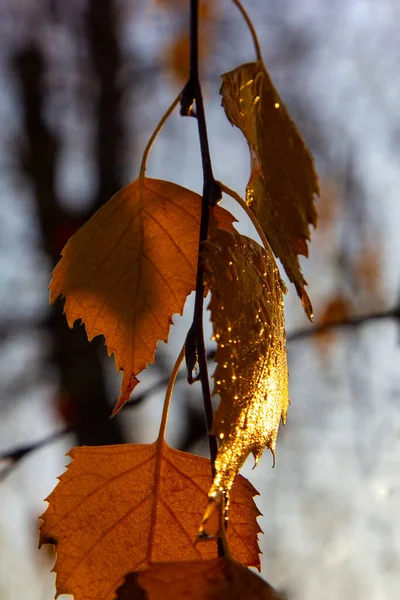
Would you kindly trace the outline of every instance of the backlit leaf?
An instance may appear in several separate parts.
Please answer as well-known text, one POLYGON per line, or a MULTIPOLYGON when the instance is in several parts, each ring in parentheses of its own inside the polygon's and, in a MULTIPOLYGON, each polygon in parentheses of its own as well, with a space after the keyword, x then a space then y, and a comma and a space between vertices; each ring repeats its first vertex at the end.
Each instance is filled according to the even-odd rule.
POLYGON ((221 441, 215 466, 216 475, 209 494, 210 498, 218 497, 222 491, 228 493, 236 475, 250 453, 258 460, 266 446, 274 455, 279 424, 281 419, 285 421, 288 404, 288 379, 284 322, 283 295, 284 287, 272 252, 265 250, 255 242, 244 236, 220 231, 206 244, 203 256, 206 281, 211 291, 211 301, 209 306, 214 329, 214 337, 218 344, 215 358, 217 365, 214 375, 214 394, 218 394, 221 399, 213 421, 213 432, 221 441))
MULTIPOLYGON (((198 194, 170 182, 146 178, 141 189, 138 179, 121 190, 99 210, 73 235, 64 248, 61 259, 55 268, 50 286, 50 303, 60 295, 65 296, 65 312, 70 328, 78 318, 85 324, 89 340, 100 334, 104 335, 109 355, 114 352, 117 371, 123 370, 123 378, 119 399, 114 412, 118 411, 129 398, 138 381, 136 375, 153 361, 158 340, 167 340, 173 314, 182 312, 186 297, 195 288, 201 205, 201 198, 198 194)), ((231 229, 232 216, 217 206, 213 211, 211 229, 217 222, 220 227, 231 229)))
POLYGON ((283 600, 282 596, 275 591, 271 586, 244 566, 225 558, 201 561, 160 563, 152 565, 149 569, 140 572, 127 575, 124 583, 118 590, 117 600, 135 600, 139 598, 150 600, 242 600, 283 600))
MULTIPOLYGON (((150 562, 211 559, 217 556, 216 543, 196 543, 197 532, 207 500, 207 494, 211 481, 210 460, 172 449, 162 440, 149 445, 129 445, 73 448, 70 453, 73 461, 61 477, 58 485, 48 498, 49 506, 44 515, 40 535, 40 543, 56 544, 57 558, 55 565, 57 592, 74 594, 75 600, 113 600, 115 590, 126 573, 146 568, 150 562)), ((233 557, 245 564, 259 567, 259 551, 256 535, 261 531, 256 520, 259 512, 253 500, 256 491, 248 481, 240 476, 235 483, 232 493, 232 505, 228 538, 233 557)))
POLYGON ((249 145, 252 163, 252 170, 246 193, 246 202, 257 218, 275 254, 281 261, 289 278, 294 284, 307 314, 311 319, 312 313, 312 306, 304 287, 306 283, 301 271, 298 258, 299 253, 308 257, 307 241, 310 237, 309 224, 316 226, 317 214, 313 199, 318 192, 318 183, 312 157, 274 86, 262 61, 242 65, 222 76, 223 82, 221 89, 222 103, 229 121, 240 129, 245 136, 249 145))

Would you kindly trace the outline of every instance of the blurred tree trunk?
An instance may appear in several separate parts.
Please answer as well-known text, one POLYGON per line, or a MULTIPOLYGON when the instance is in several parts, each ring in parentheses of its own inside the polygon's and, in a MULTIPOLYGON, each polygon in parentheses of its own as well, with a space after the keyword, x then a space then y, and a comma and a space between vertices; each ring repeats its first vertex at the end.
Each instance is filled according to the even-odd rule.
POLYGON ((92 63, 99 86, 96 115, 97 128, 96 160, 98 172, 98 189, 95 204, 96 209, 105 202, 122 186, 120 164, 121 166, 121 131, 120 93, 117 83, 117 77, 120 66, 120 54, 117 42, 115 4, 114 0, 90 0, 86 20, 87 35, 91 56, 92 63))
MULTIPOLYGON (((32 45, 14 57, 14 68, 21 88, 23 121, 26 139, 23 158, 23 169, 31 179, 44 248, 54 265, 57 261, 67 233, 72 234, 93 212, 83 216, 80 222, 60 206, 55 187, 55 169, 57 164, 59 143, 56 134, 49 130, 44 119, 44 89, 45 61, 38 46, 32 45)), ((111 409, 106 392, 105 379, 97 343, 88 343, 83 326, 77 326, 71 331, 68 327, 59 302, 50 314, 49 329, 52 339, 52 359, 59 372, 61 392, 66 401, 68 423, 75 427, 79 445, 117 444, 124 441, 117 419, 109 420, 111 409)), ((102 204, 121 186, 119 151, 120 146, 119 97, 116 81, 120 61, 111 0, 93 0, 89 2, 87 16, 87 33, 95 71, 99 82, 99 87, 96 118, 98 128, 96 153, 99 184, 94 204, 96 208, 102 204)))

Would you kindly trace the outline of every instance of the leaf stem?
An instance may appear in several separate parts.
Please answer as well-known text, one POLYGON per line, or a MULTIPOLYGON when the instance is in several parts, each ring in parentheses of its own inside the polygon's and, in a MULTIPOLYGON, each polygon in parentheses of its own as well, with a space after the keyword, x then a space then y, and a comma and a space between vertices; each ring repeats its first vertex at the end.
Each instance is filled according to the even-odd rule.
POLYGON ((262 61, 262 57, 261 48, 259 42, 258 37, 253 24, 247 12, 244 8, 239 0, 231 0, 236 5, 243 17, 250 31, 253 41, 258 61, 262 61))
POLYGON ((218 182, 223 193, 225 193, 230 196, 239 204, 251 221, 257 232, 266 250, 268 250, 273 253, 270 245, 257 219, 246 203, 237 192, 228 188, 224 183, 218 182))
POLYGON ((164 439, 168 417, 168 414, 171 398, 177 375, 185 354, 185 344, 184 344, 176 360, 171 373, 166 391, 159 431, 158 441, 164 439))
POLYGON ((143 180, 145 176, 147 159, 152 146, 156 138, 160 132, 165 123, 174 110, 178 104, 181 98, 181 91, 164 114, 157 125, 153 133, 148 142, 144 151, 141 163, 139 175, 140 180, 143 180))

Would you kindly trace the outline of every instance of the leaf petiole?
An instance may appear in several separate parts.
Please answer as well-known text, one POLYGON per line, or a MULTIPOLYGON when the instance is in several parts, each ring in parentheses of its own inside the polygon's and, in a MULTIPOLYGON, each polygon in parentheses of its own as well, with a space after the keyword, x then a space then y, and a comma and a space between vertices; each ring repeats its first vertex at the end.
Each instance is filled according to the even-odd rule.
POLYGON ((185 353, 185 343, 182 347, 173 367, 169 380, 166 392, 160 426, 158 438, 158 441, 163 440, 165 436, 165 432, 168 418, 168 413, 173 390, 178 373, 180 367, 184 357, 185 353))
POLYGON ((253 41, 258 61, 262 61, 262 56, 261 49, 257 35, 255 29, 251 20, 247 12, 244 8, 239 0, 231 0, 236 5, 245 21, 250 31, 253 41))
POLYGON ((260 238, 265 249, 273 253, 270 245, 257 219, 246 203, 239 194, 222 183, 223 182, 217 181, 223 193, 227 194, 237 202, 245 212, 251 221, 257 232, 260 238))
POLYGON ((145 176, 147 159, 152 146, 156 138, 160 132, 165 123, 176 107, 179 103, 181 98, 181 91, 164 114, 157 125, 147 144, 143 154, 139 174, 139 178, 142 182, 145 176))

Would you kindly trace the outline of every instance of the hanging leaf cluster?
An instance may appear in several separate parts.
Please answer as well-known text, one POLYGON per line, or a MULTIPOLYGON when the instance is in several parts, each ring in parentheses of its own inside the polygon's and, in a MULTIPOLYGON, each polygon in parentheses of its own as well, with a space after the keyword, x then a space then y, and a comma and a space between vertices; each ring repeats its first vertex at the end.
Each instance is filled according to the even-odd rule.
MULTIPOLYGON (((202 306, 204 292, 212 294, 209 304, 216 347, 213 393, 220 398, 209 435, 218 441, 218 452, 212 461, 170 448, 164 438, 169 403, 178 369, 185 353, 188 365, 197 362, 203 384, 207 376, 201 357, 202 313, 195 313, 192 328, 171 375, 157 440, 150 444, 75 448, 70 451, 72 462, 47 500, 49 505, 42 518, 40 544, 55 544, 58 556, 55 565, 57 594, 71 593, 76 600, 191 599, 271 599, 281 597, 268 584, 246 568, 250 566, 260 568, 257 519, 260 514, 253 500, 257 490, 238 473, 251 453, 257 463, 266 447, 275 455, 279 422, 285 422, 289 402, 283 296, 286 290, 275 259, 279 258, 310 319, 313 312, 299 263, 298 254, 308 255, 309 225, 316 225, 317 216, 314 201, 318 186, 312 157, 273 85, 258 50, 258 62, 245 64, 222 76, 222 104, 229 121, 242 131, 250 147, 251 173, 244 200, 214 180, 210 183, 235 197, 246 210, 263 241, 262 245, 236 231, 233 216, 206 196, 211 172, 205 173, 204 197, 172 182, 148 178, 145 174, 146 150, 139 177, 109 200, 66 244, 50 285, 50 301, 65 297, 64 311, 70 328, 79 318, 86 328, 88 340, 103 334, 109 355, 113 354, 117 370, 123 373, 120 393, 113 414, 119 411, 129 399, 141 371, 154 360, 158 340, 167 341, 174 313, 182 314, 187 296, 196 290, 196 305, 202 306), (206 208, 210 211, 206 236, 200 237, 206 208)), ((183 94, 194 88, 192 112, 200 122, 202 100, 190 77, 183 94)), ((175 106, 175 102, 161 121, 149 145, 175 106)))

